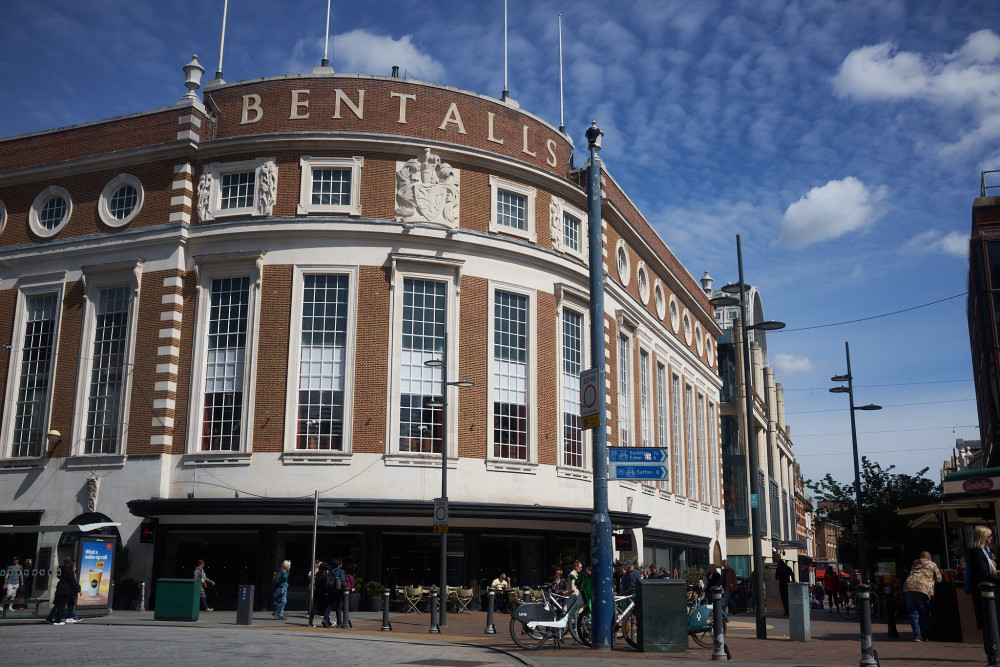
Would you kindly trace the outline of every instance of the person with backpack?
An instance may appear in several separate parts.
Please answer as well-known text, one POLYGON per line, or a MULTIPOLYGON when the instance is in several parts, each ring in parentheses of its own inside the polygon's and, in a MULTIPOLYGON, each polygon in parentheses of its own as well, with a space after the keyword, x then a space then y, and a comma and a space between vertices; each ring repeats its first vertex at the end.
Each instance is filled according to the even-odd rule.
POLYGON ((275 572, 273 582, 275 586, 272 596, 272 600, 274 607, 273 617, 277 620, 286 620, 284 613, 285 606, 287 602, 287 594, 289 574, 291 563, 289 560, 284 560, 279 570, 275 572))
POLYGON ((329 628, 334 626, 330 619, 331 610, 336 610, 336 627, 341 627, 343 623, 344 605, 344 591, 347 587, 348 583, 347 575, 342 567, 343 562, 341 558, 335 558, 331 560, 332 568, 326 576, 327 605, 324 612, 323 627, 329 628))
POLYGON ((309 619, 308 623, 309 627, 315 627, 314 619, 316 614, 323 614, 328 605, 327 586, 326 582, 327 576, 330 570, 330 566, 324 562, 317 561, 314 572, 312 584, 313 588, 313 607, 309 612, 309 619))
POLYGON ((923 551, 913 564, 903 587, 904 600, 916 641, 928 641, 930 633, 930 602, 934 595, 935 583, 942 581, 942 575, 938 567, 932 560, 929 552, 923 551))

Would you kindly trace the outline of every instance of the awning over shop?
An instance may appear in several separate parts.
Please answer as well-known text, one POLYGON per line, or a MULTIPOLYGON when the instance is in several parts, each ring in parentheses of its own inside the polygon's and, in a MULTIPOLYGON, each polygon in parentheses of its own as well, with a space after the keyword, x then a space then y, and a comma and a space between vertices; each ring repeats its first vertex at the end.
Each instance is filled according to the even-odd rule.
POLYGON ((913 517, 909 523, 909 527, 918 527, 934 521, 940 522, 941 516, 945 517, 949 525, 956 525, 961 524, 972 525, 982 523, 985 519, 994 519, 994 503, 988 500, 953 500, 901 509, 896 510, 896 514, 905 517, 913 517))
POLYGON ((30 533, 53 532, 77 532, 84 533, 102 529, 108 527, 119 527, 122 523, 114 522, 100 522, 102 523, 82 524, 48 525, 0 525, 0 533, 30 533))
MULTIPOLYGON (((313 498, 262 498, 217 499, 184 498, 170 499, 155 498, 146 500, 133 500, 126 503, 134 516, 157 518, 176 516, 257 516, 264 517, 313 516, 313 498)), ((534 521, 580 523, 589 524, 592 514, 591 508, 572 508, 545 506, 458 502, 450 501, 448 510, 450 519, 500 519, 508 521, 534 521)), ((319 499, 319 512, 358 517, 429 518, 433 517, 433 501, 357 499, 319 499)), ((611 523, 617 528, 643 528, 649 523, 651 516, 644 514, 610 511, 611 523)))
POLYGON ((967 499, 971 496, 1000 496, 1000 468, 987 468, 983 469, 965 470, 952 473, 945 477, 942 484, 942 496, 945 500, 952 498, 967 499))

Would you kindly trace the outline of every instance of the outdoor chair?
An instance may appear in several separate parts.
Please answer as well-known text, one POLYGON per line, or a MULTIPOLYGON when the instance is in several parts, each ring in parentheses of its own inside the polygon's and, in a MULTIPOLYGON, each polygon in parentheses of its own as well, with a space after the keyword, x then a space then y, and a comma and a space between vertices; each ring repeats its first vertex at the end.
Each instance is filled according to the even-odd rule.
POLYGON ((457 613, 470 613, 469 605, 474 596, 474 589, 470 588, 463 589, 459 588, 456 592, 454 600, 457 611, 457 613))
POLYGON ((422 611, 418 608, 418 604, 423 600, 424 594, 423 588, 420 586, 416 586, 412 587, 408 586, 404 590, 404 599, 406 603, 406 608, 405 613, 419 613, 422 611))

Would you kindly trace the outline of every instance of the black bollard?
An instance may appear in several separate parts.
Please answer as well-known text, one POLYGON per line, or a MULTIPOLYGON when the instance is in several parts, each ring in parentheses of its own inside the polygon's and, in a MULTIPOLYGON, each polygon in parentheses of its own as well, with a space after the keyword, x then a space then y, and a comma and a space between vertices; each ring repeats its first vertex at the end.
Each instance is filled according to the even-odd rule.
POLYGON ((440 633, 440 628, 438 624, 438 606, 437 589, 431 589, 430 598, 430 624, 429 633, 440 633))
POLYGON ((997 614, 995 600, 996 585, 988 582, 978 583, 982 595, 983 613, 983 628, 984 646, 987 656, 987 667, 1000 667, 1000 633, 997 626, 997 614))
POLYGON ((885 609, 887 617, 887 634, 889 638, 899 638, 898 630, 896 626, 897 606, 897 600, 893 586, 884 586, 884 593, 885 609))
POLYGON ((522 596, 522 602, 526 603, 530 601, 530 587, 526 586, 521 586, 522 596))
POLYGON ((494 624, 495 593, 495 590, 491 588, 488 592, 487 619, 484 634, 496 634, 496 630, 494 624))
POLYGON ((343 622, 337 627, 342 628, 353 628, 349 615, 350 597, 351 590, 346 587, 343 590, 343 622))
POLYGON ((391 590, 387 587, 382 590, 383 615, 381 631, 393 631, 389 620, 390 602, 391 590))
POLYGON ((861 657, 859 661, 859 667, 866 667, 874 665, 878 666, 873 645, 871 620, 870 597, 870 587, 864 583, 856 587, 860 615, 861 631, 861 657))
POLYGON ((710 589, 713 606, 713 648, 712 661, 729 660, 728 650, 725 641, 724 630, 725 624, 724 611, 723 592, 721 586, 715 586, 710 589))

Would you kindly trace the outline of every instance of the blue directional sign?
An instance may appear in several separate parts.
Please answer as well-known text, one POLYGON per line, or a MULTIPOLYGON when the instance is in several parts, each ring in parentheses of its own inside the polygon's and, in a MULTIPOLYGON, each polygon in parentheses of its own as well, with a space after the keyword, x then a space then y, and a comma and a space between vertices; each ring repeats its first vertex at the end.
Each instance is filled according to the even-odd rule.
POLYGON ((611 479, 627 480, 659 480, 667 478, 667 470, 665 466, 659 465, 627 464, 619 463, 613 463, 611 467, 611 479))
POLYGON ((664 448, 620 447, 608 447, 610 463, 665 463, 668 459, 668 450, 664 448))

